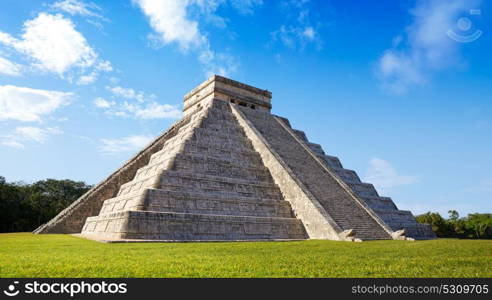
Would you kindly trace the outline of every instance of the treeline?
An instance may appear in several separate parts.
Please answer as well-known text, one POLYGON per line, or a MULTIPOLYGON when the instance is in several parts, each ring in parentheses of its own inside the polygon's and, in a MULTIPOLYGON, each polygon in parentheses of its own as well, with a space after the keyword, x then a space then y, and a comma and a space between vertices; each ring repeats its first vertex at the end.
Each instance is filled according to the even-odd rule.
POLYGON ((82 182, 78 182, 70 180, 60 180, 48 179, 29 184, 21 182, 7 183, 4 177, 0 176, 0 232, 12 232, 31 231, 48 221, 90 189, 92 187, 82 182))
MULTIPOLYGON (((29 184, 21 182, 7 183, 4 177, 0 176, 0 232, 12 232, 31 231, 48 221, 90 189, 92 187, 83 182, 78 182, 70 180, 60 180, 48 179, 29 184)), ((416 217, 418 222, 429 224, 439 238, 492 239, 492 214, 470 214, 466 217, 460 218, 458 212, 451 210, 447 219, 443 218, 439 213, 429 212, 416 217)))
POLYGON ((492 214, 482 214, 478 213, 470 214, 466 217, 460 218, 458 212, 454 210, 449 211, 449 218, 447 219, 443 218, 439 213, 435 213, 429 212, 416 217, 417 221, 421 223, 430 224, 438 237, 445 238, 479 239, 492 239, 492 214))

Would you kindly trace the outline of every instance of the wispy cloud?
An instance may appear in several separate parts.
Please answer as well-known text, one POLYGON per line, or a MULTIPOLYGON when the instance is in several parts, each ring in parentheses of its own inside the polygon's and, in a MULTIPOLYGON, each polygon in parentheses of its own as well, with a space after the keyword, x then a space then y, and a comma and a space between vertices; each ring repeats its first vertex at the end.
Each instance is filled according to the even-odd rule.
POLYGON ((146 97, 155 98, 155 95, 146 96, 144 92, 140 91, 137 91, 132 88, 127 88, 119 86, 112 86, 114 87, 107 86, 106 89, 116 96, 121 97, 127 99, 131 99, 136 100, 141 103, 145 101, 146 97))
POLYGON ((108 139, 100 139, 101 144, 98 150, 103 154, 112 155, 117 154, 123 152, 137 151, 141 149, 153 140, 154 137, 147 135, 132 135, 127 137, 108 139))
POLYGON ((45 13, 40 13, 37 17, 24 23, 22 34, 18 39, 7 33, 0 31, 0 43, 15 50, 29 61, 33 67, 43 72, 53 73, 61 77, 72 81, 73 77, 82 76, 78 81, 81 84, 86 84, 94 82, 99 72, 106 72, 112 70, 109 62, 100 59, 97 53, 88 43, 86 39, 75 27, 72 21, 59 14, 54 15, 45 13))
POLYGON ((14 63, 7 59, 0 56, 0 74, 12 76, 20 76, 21 74, 21 66, 15 63, 14 63))
POLYGON ((406 175, 400 175, 392 165, 388 161, 378 158, 374 158, 369 161, 369 167, 367 171, 365 176, 364 181, 371 183, 377 188, 382 190, 399 186, 412 184, 418 182, 418 178, 416 176, 406 175))
POLYGON ((154 119, 177 119, 182 116, 182 112, 174 106, 167 104, 160 104, 156 102, 152 102, 145 105, 134 104, 130 104, 125 102, 120 112, 124 112, 129 114, 133 116, 134 118, 139 119, 149 120, 154 119))
MULTIPOLYGON (((245 14, 251 14, 253 13, 255 8, 259 6, 263 5, 263 0, 229 0, 232 6, 237 9, 240 13, 245 14)), ((201 1, 205 1, 207 0, 203 0, 201 1)))
MULTIPOLYGON (((225 21, 221 18, 215 15, 215 13, 218 7, 228 2, 218 0, 214 1, 194 0, 175 1, 173 0, 132 0, 141 10, 148 19, 150 25, 155 32, 150 36, 152 40, 164 45, 177 44, 183 52, 192 52, 196 53, 199 61, 202 65, 206 76, 213 74, 228 75, 235 72, 237 70, 239 63, 237 58, 230 54, 216 51, 212 48, 208 35, 200 30, 200 24, 198 18, 192 18, 189 11, 198 7, 198 11, 219 23, 225 26, 225 21)), ((235 1, 231 0, 232 5, 244 13, 251 13, 254 7, 262 4, 262 1, 249 0, 247 1, 235 1)))
POLYGON ((279 42, 285 46, 292 49, 299 49, 301 50, 305 48, 309 45, 314 45, 318 51, 322 49, 322 40, 319 31, 319 22, 314 26, 311 16, 311 11, 309 7, 310 0, 296 0, 284 2, 283 5, 284 9, 288 11, 293 11, 296 18, 295 20, 289 20, 291 24, 289 25, 281 25, 279 29, 272 32, 271 33, 272 44, 279 42))
POLYGON ((142 91, 138 91, 132 88, 128 88, 120 86, 109 86, 105 88, 112 93, 112 100, 107 100, 101 97, 96 98, 94 101, 94 105, 99 108, 104 110, 107 115, 145 120, 160 119, 179 119, 182 115, 182 111, 175 106, 168 104, 161 104, 156 101, 156 96, 153 94, 147 94, 142 91), (120 98, 127 99, 124 101, 116 101, 113 99, 122 99, 120 98))
POLYGON ((464 192, 473 193, 488 193, 492 192, 492 177, 487 177, 489 178, 484 178, 478 181, 476 185, 464 189, 464 192))
POLYGON ((47 140, 50 135, 56 135, 64 133, 60 129, 56 127, 51 127, 43 128, 27 126, 25 127, 16 127, 12 134, 0 136, 0 144, 4 146, 21 149, 25 148, 25 142, 30 142, 43 143, 47 140))
POLYGON ((451 1, 429 0, 420 0, 410 12, 413 18, 412 24, 406 28, 405 34, 394 39, 392 48, 385 51, 379 60, 376 75, 380 81, 383 89, 398 94, 405 93, 411 87, 425 84, 429 79, 430 75, 437 71, 445 69, 456 64, 460 61, 459 52, 460 43, 449 37, 447 33, 456 25, 458 14, 465 13, 472 8, 476 8, 481 1, 475 0, 461 0, 451 1))
POLYGON ((101 8, 95 4, 91 2, 86 2, 78 0, 61 0, 63 1, 58 1, 52 4, 51 8, 67 13, 73 16, 78 15, 88 17, 92 17, 103 18, 99 12, 101 8))
POLYGON ((109 108, 117 104, 116 103, 115 101, 109 101, 101 97, 98 97, 94 99, 94 105, 99 108, 109 108))
POLYGON ((5 120, 14 120, 27 122, 31 122, 35 121, 40 122, 43 116, 48 115, 64 105, 68 105, 74 97, 74 93, 48 90, 34 89, 9 85, 0 86, 0 121, 5 120))

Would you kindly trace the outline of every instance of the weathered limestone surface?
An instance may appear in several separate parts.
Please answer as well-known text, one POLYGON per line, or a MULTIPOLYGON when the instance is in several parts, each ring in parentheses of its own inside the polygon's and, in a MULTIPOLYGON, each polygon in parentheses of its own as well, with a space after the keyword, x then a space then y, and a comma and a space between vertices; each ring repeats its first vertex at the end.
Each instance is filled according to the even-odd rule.
POLYGON ((98 214, 103 204, 104 200, 114 197, 118 192, 121 185, 128 182, 133 179, 138 169, 147 164, 151 155, 161 149, 165 141, 173 137, 181 127, 185 125, 190 121, 190 117, 186 117, 175 124, 126 163, 103 181, 96 185, 80 198, 58 214, 58 215, 47 223, 36 229, 33 233, 80 233, 87 217, 93 216, 98 214))
POLYGON ((232 114, 230 104, 220 100, 213 99, 201 103, 202 109, 190 115, 192 120, 186 126, 182 126, 174 137, 165 142, 162 149, 151 156, 148 164, 137 171, 134 179, 122 185, 116 197, 105 201, 98 216, 88 218, 82 231, 82 235, 91 235, 106 241, 129 239, 182 241, 183 240, 266 240, 303 239, 307 237, 302 222, 294 217, 290 205, 284 198, 258 154, 232 114))
MULTIPOLYGON (((337 157, 326 155, 321 146, 317 144, 309 142, 304 132, 299 130, 293 130, 300 139, 321 159, 325 166, 332 170, 344 183, 348 185, 358 198, 364 201, 380 219, 394 231, 404 230, 405 236, 416 239, 431 239, 436 237, 430 225, 418 223, 413 215, 410 211, 405 211, 399 210, 391 198, 380 196, 372 184, 362 182, 356 172, 352 170, 345 169, 337 157)), ((282 119, 285 124, 290 127, 290 122, 286 119, 282 119)))
POLYGON ((351 229, 355 231, 357 237, 363 239, 391 239, 391 230, 380 220, 354 197, 339 183, 335 177, 330 174, 288 130, 281 122, 271 114, 254 112, 245 108, 241 108, 242 112, 252 124, 256 128, 294 173, 295 175, 316 199, 341 230, 347 230, 351 229))
POLYGON ((371 184, 361 182, 355 171, 344 169, 338 158, 326 155, 320 146, 310 142, 302 131, 292 129, 287 119, 270 115, 272 93, 219 76, 213 76, 184 97, 184 118, 158 138, 121 168, 80 198, 51 221, 37 229, 34 233, 79 233, 92 239, 111 241, 284 240, 313 238, 354 241, 377 239, 433 238, 434 234, 429 227, 417 223, 410 212, 399 210, 390 198, 380 197, 371 184))

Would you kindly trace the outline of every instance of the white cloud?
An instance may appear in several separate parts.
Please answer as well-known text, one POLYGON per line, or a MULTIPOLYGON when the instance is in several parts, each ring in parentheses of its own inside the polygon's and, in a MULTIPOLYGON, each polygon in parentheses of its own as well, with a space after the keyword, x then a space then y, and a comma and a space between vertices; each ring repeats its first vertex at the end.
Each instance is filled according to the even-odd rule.
POLYGON ((43 129, 44 128, 32 127, 17 127, 15 130, 15 134, 18 138, 22 140, 33 141, 41 143, 45 142, 49 135, 57 134, 61 134, 62 132, 61 130, 55 127, 50 127, 43 129))
POLYGON ((296 11, 297 19, 289 25, 281 25, 278 30, 271 32, 271 38, 273 43, 278 42, 282 43, 283 45, 292 49, 303 49, 310 44, 313 44, 317 50, 322 50, 322 39, 317 29, 311 25, 310 10, 308 7, 309 1, 304 0, 300 1, 294 0, 294 1, 283 2, 283 8, 287 11, 286 15, 289 16, 291 11, 296 11))
POLYGON ((8 60, 8 59, 1 57, 0 58, 0 74, 2 74, 12 76, 20 76, 21 74, 21 66, 8 60))
POLYGON ((96 61, 97 55, 93 49, 88 45, 86 40, 81 33, 75 30, 74 24, 69 20, 60 15, 52 15, 44 13, 40 13, 35 19, 24 22, 24 32, 19 40, 9 36, 0 39, 3 43, 14 48, 34 60, 34 65, 43 70, 56 73, 61 75, 67 71, 70 67, 75 66, 84 68, 92 66, 96 61))
POLYGON ((229 54, 223 53, 219 53, 206 49, 201 52, 199 56, 199 60, 202 64, 206 76, 209 77, 215 74, 223 76, 227 76, 232 73, 236 72, 239 67, 239 63, 237 59, 233 56, 229 54))
POLYGON ((313 27, 309 26, 305 27, 301 26, 288 26, 282 25, 279 29, 271 33, 272 38, 273 42, 279 41, 287 47, 294 49, 298 48, 302 49, 306 47, 306 45, 312 42, 317 44, 318 49, 321 49, 321 41, 318 36, 318 34, 313 27))
POLYGON ((154 137, 147 135, 133 135, 117 139, 102 139, 100 140, 102 144, 99 148, 99 151, 104 154, 116 154, 122 152, 136 151, 140 150, 152 141, 154 137))
POLYGON ((176 119, 180 118, 182 116, 182 112, 174 106, 167 104, 159 104, 156 102, 152 102, 144 106, 136 104, 129 104, 125 102, 123 106, 123 111, 119 112, 125 112, 129 113, 135 117, 133 118, 142 119, 161 119, 165 118, 176 119))
POLYGON ((200 34, 198 27, 198 21, 190 20, 187 15, 187 8, 193 2, 189 0, 176 1, 174 0, 133 0, 134 3, 138 4, 143 13, 148 17, 151 26, 158 34, 164 44, 176 42, 182 49, 186 50, 193 46, 199 46, 205 41, 205 37, 200 34))
POLYGON ((89 17, 94 17, 103 18, 99 13, 95 12, 101 10, 96 4, 92 3, 87 3, 82 1, 76 0, 64 0, 62 1, 57 1, 51 5, 52 8, 69 14, 73 16, 78 15, 89 17))
POLYGON ((80 76, 76 83, 79 85, 87 85, 92 83, 96 81, 98 76, 98 73, 94 71, 89 74, 80 76))
MULTIPOLYGON (((119 86, 116 86, 112 87, 107 87, 105 88, 113 94, 113 95, 127 99, 131 99, 136 100, 139 102, 144 102, 146 97, 144 93, 140 91, 135 91, 134 89, 130 88, 126 88, 119 86)), ((152 95, 151 95, 150 97, 156 97, 152 95)))
MULTIPOLYGON (((221 18, 215 15, 217 8, 228 2, 224 0, 205 1, 203 0, 184 0, 180 1, 168 0, 133 0, 147 18, 155 34, 150 37, 165 45, 176 43, 182 51, 186 52, 192 49, 197 55, 199 60, 202 64, 206 75, 215 74, 228 75, 236 70, 238 65, 237 60, 229 54, 218 52, 212 49, 207 34, 200 31, 198 20, 192 19, 189 12, 193 7, 197 8, 210 19, 225 26, 225 21, 221 18)), ((232 5, 236 8, 245 13, 251 12, 254 6, 261 4, 262 1, 249 0, 237 1, 230 0, 232 5)))
POLYGON ((262 0, 230 0, 232 6, 237 9, 240 13, 245 14, 252 14, 256 6, 260 6, 264 4, 262 0))
POLYGON ((106 89, 111 92, 114 98, 123 98, 129 100, 134 100, 136 103, 125 101, 120 105, 117 105, 115 101, 110 102, 102 98, 96 98, 95 103, 97 107, 106 109, 105 113, 113 116, 126 118, 131 117, 138 119, 150 120, 153 119, 179 119, 182 115, 182 111, 175 106, 167 104, 160 104, 155 101, 156 96, 152 94, 148 95, 142 91, 138 91, 132 88, 127 88, 119 86, 112 86, 114 87, 107 86, 106 89))
POLYGON ((312 28, 314 27, 309 26, 304 29, 303 34, 308 40, 314 40, 314 39, 316 35, 316 33, 314 29, 312 28))
POLYGON ((465 189, 464 192, 475 193, 488 193, 492 192, 492 177, 488 177, 481 180, 475 185, 471 187, 465 189))
POLYGON ((8 147, 20 149, 24 149, 25 147, 24 145, 20 143, 10 139, 6 139, 4 141, 0 136, 0 145, 2 145, 8 147))
MULTIPOLYGON (((64 78, 67 72, 72 71, 77 71, 76 76, 82 76, 77 83, 81 84, 87 84, 95 81, 98 72, 103 71, 107 72, 112 70, 110 63, 106 61, 100 61, 96 52, 88 43, 84 36, 76 30, 75 26, 71 20, 66 18, 59 14, 54 15, 45 13, 40 13, 37 17, 24 23, 23 32, 19 39, 16 38, 7 33, 0 31, 0 43, 1 43, 14 49, 29 59, 34 67, 44 72, 50 72, 64 78)), ((74 77, 71 74, 68 78, 74 77)))
POLYGON ((79 85, 87 85, 95 82, 99 76, 100 72, 109 72, 113 71, 112 64, 108 61, 103 61, 98 63, 95 67, 93 71, 88 74, 80 76, 76 83, 79 85))
POLYGON ((21 149, 25 148, 23 142, 31 142, 44 143, 48 139, 50 135, 56 135, 64 133, 58 128, 56 127, 51 127, 43 128, 27 126, 28 127, 17 127, 10 135, 0 136, 0 143, 4 146, 16 148, 21 149))
POLYGON ((103 99, 105 98, 97 97, 94 101, 95 106, 99 108, 109 108, 115 105, 116 103, 114 101, 110 101, 103 99))
POLYGON ((369 167, 366 174, 364 181, 371 183, 376 187, 382 189, 395 187, 405 185, 412 184, 418 182, 418 178, 415 176, 404 175, 400 175, 390 163, 385 160, 378 158, 374 158, 369 161, 369 167))
POLYGON ((423 0, 417 2, 417 6, 411 11, 413 22, 406 30, 405 39, 400 36, 396 37, 393 43, 393 48, 386 50, 380 58, 376 74, 385 90, 396 93, 405 93, 410 87, 423 84, 428 81, 429 75, 436 71, 441 70, 456 64, 459 60, 458 50, 460 44, 448 37, 447 32, 455 26, 459 13, 466 13, 468 9, 477 7, 480 1, 472 0, 443 1, 437 0, 423 0))
POLYGON ((50 114, 54 111, 64 105, 68 104, 74 96, 73 93, 47 90, 35 89, 10 85, 0 86, 0 121, 5 120, 15 120, 28 122, 37 121, 41 121, 41 116, 50 114))
POLYGON ((96 70, 105 72, 109 72, 113 71, 113 68, 111 62, 107 61, 100 61, 96 67, 96 70))

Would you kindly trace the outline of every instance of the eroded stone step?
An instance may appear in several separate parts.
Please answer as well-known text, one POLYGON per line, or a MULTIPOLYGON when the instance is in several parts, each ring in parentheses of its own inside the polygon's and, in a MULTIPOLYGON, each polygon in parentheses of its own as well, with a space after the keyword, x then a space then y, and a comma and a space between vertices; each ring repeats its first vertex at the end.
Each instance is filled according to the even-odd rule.
POLYGON ((361 181, 359 177, 355 171, 347 169, 341 168, 330 168, 345 182, 351 182, 360 183, 361 181))
POLYGON ((88 218, 84 226, 82 234, 102 235, 106 238, 125 239, 173 240, 177 241, 208 240, 257 240, 280 239, 306 239, 307 237, 301 221, 294 218, 276 218, 195 214, 140 211, 126 211, 97 216, 88 218))
POLYGON ((183 153, 197 153, 206 155, 209 157, 226 157, 230 159, 244 160, 255 159, 261 159, 258 153, 251 148, 244 145, 240 146, 237 148, 232 149, 227 145, 216 143, 211 143, 207 145, 204 145, 195 141, 187 141, 183 147, 183 153))
POLYGON ((149 189, 147 193, 145 204, 134 209, 137 210, 202 214, 247 216, 266 217, 278 217, 289 218, 293 217, 290 205, 287 201, 283 201, 248 197, 228 197, 228 198, 217 196, 211 193, 183 193, 180 191, 170 191, 155 189, 149 189))
POLYGON ((217 176, 223 176, 233 178, 237 178, 249 180, 269 182, 273 182, 273 181, 267 168, 260 164, 247 163, 246 161, 229 161, 221 159, 211 158, 200 156, 193 156, 186 154, 177 154, 170 169, 172 170, 217 176))
POLYGON ((398 209, 396 205, 394 203, 391 198, 378 196, 379 197, 360 197, 371 209, 376 210, 396 210, 398 209))
POLYGON ((116 197, 105 201, 99 214, 104 214, 127 210, 153 211, 185 213, 225 215, 250 216, 265 217, 281 217, 286 218, 293 217, 292 211, 290 205, 287 201, 257 198, 251 197, 243 197, 230 193, 193 192, 164 190, 158 189, 147 189, 135 194, 116 197))
POLYGON ((262 198, 279 199, 283 199, 280 191, 276 185, 272 183, 268 183, 224 177, 206 175, 174 171, 166 171, 160 179, 159 188, 164 189, 198 191, 219 191, 234 192, 240 195, 262 198))
POLYGON ((204 128, 195 128, 192 135, 191 139, 194 140, 209 142, 209 141, 213 141, 221 143, 228 141, 238 144, 244 143, 245 144, 250 145, 249 140, 242 134, 230 134, 204 128))
MULTIPOLYGON (((315 198, 338 225, 344 229, 354 229, 362 239, 368 239, 373 238, 384 239, 392 238, 384 226, 379 223, 345 188, 344 185, 337 180, 313 157, 306 150, 303 144, 298 141, 274 116, 263 114, 253 113, 245 109, 239 108, 256 129, 261 132, 263 136, 274 150, 315 198)), ((351 186, 362 193, 366 192, 368 196, 378 196, 376 192, 369 191, 370 185, 358 183, 351 186)))
POLYGON ((360 197, 377 197, 379 196, 376 190, 372 184, 359 182, 346 182, 347 185, 360 197))

